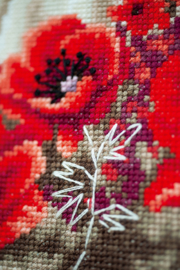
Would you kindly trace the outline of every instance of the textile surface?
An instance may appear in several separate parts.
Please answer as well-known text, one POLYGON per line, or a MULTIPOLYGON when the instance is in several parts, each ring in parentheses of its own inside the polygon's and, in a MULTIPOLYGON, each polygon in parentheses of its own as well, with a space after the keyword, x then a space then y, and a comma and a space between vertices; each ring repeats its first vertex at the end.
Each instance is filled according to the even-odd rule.
POLYGON ((0 270, 68 269, 105 270, 180 270, 180 82, 180 0, 174 0, 68 0, 41 1, 35 0, 0 0, 0 7, 0 244, 0 270))

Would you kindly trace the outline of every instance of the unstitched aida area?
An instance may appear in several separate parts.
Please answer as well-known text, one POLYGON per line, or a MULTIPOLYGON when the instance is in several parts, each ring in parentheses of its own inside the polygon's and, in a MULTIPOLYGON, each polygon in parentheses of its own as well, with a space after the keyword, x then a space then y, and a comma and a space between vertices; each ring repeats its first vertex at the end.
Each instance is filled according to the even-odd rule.
POLYGON ((0 270, 107 270, 180 270, 180 31, 180 0, 162 0, 86 1, 81 0, 67 1, 29 1, 12 0, 0 1, 1 11, 0 47, 2 51, 0 69, 0 270), (15 32, 13 24, 16 20, 19 26, 15 32))

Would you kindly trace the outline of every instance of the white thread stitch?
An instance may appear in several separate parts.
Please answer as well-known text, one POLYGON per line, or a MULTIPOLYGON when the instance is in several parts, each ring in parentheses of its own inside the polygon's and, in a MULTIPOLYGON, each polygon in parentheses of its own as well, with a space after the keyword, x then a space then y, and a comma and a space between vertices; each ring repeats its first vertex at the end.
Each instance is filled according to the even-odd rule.
MULTIPOLYGON (((112 218, 114 218, 122 220, 132 220, 136 221, 139 220, 138 216, 134 213, 123 206, 118 204, 114 204, 108 207, 94 212, 94 215, 97 215, 104 212, 112 210, 117 208, 118 209, 124 211, 124 212, 129 215, 119 215, 103 214, 102 216, 104 219, 105 220, 115 225, 115 227, 111 227, 108 231, 124 231, 125 229, 125 227, 119 223, 113 220, 112 218)), ((99 222, 104 226, 108 228, 110 227, 103 221, 101 219, 99 222)))
POLYGON ((90 223, 87 234, 86 238, 85 247, 86 250, 88 243, 89 239, 92 229, 92 228, 94 221, 94 216, 93 216, 90 222, 90 223))
POLYGON ((58 172, 56 171, 52 174, 55 176, 68 181, 71 182, 73 182, 81 186, 83 186, 83 183, 81 183, 75 180, 70 179, 66 177, 65 177, 58 172))
POLYGON ((66 192, 70 192, 75 190, 82 189, 82 188, 81 184, 80 186, 77 186, 70 188, 65 189, 54 193, 51 195, 58 197, 66 197, 64 196, 68 197, 72 197, 68 195, 59 195, 66 192))
POLYGON ((78 181, 74 180, 72 180, 71 178, 67 178, 63 176, 65 175, 67 176, 69 175, 73 175, 74 171, 74 170, 71 169, 70 166, 78 169, 82 169, 92 181, 93 179, 93 178, 91 174, 83 167, 73 163, 69 162, 63 161, 62 166, 68 170, 70 172, 56 171, 55 171, 51 174, 62 179, 66 180, 70 182, 73 182, 79 185, 84 185, 84 184, 78 181))
POLYGON ((95 191, 96 187, 97 175, 97 171, 96 169, 94 176, 93 189, 92 200, 91 211, 92 215, 94 215, 94 211, 95 199, 95 191))
POLYGON ((102 151, 104 147, 105 142, 103 142, 100 147, 97 155, 97 162, 99 158, 102 151))
POLYGON ((77 270, 80 264, 84 258, 84 257, 86 253, 86 251, 84 251, 80 256, 76 264, 73 268, 73 270, 77 270))
POLYGON ((56 217, 57 218, 68 208, 72 205, 77 201, 77 205, 74 211, 73 212, 73 213, 70 224, 71 224, 72 220, 73 220, 74 216, 75 215, 77 211, 77 207, 81 201, 83 197, 83 194, 78 195, 73 201, 72 196, 70 199, 66 205, 65 205, 57 212, 56 217))
POLYGON ((125 141, 124 145, 127 145, 136 134, 141 130, 142 126, 142 124, 138 123, 134 124, 133 124, 128 127, 127 130, 130 130, 136 127, 137 127, 137 128, 131 136, 125 141))
POLYGON ((83 129, 87 137, 90 144, 91 145, 93 146, 93 143, 90 137, 86 127, 84 126, 83 125, 83 129))
POLYGON ((95 157, 94 147, 91 151, 92 160, 93 160, 95 168, 97 168, 97 161, 95 157))
POLYGON ((100 225, 101 224, 107 228, 109 228, 109 227, 104 221, 100 220, 99 221, 100 225))
MULTIPOLYGON (((96 211, 95 210, 95 196, 97 176, 98 169, 97 166, 97 162, 103 151, 105 143, 108 140, 109 147, 115 144, 126 131, 124 130, 114 138, 115 133, 117 128, 117 124, 115 124, 106 136, 104 140, 101 144, 98 150, 97 157, 95 154, 95 150, 93 146, 93 143, 85 126, 83 128, 86 135, 88 139, 89 143, 92 147, 91 152, 91 157, 95 167, 94 177, 83 167, 73 163, 69 162, 63 161, 62 166, 68 171, 54 171, 53 175, 63 180, 77 184, 77 186, 58 191, 53 193, 52 196, 57 197, 70 197, 69 201, 57 212, 56 217, 57 218, 69 207, 76 203, 76 206, 73 212, 70 223, 71 226, 75 225, 83 216, 87 214, 90 207, 92 217, 88 229, 83 253, 80 256, 73 270, 77 270, 80 264, 84 258, 86 253, 86 250, 94 223, 94 219, 95 215, 101 215, 101 219, 99 221, 100 224, 107 228, 108 228, 108 232, 115 231, 124 231, 125 227, 121 223, 115 220, 127 220, 136 221, 139 219, 137 215, 123 206, 118 204, 113 204, 106 208, 96 211), (92 185, 92 198, 87 200, 87 207, 79 216, 74 219, 75 214, 76 215, 78 207, 82 200, 84 195, 83 193, 79 194, 75 199, 71 196, 63 193, 83 189, 84 184, 76 180, 70 178, 67 176, 72 176, 74 173, 73 167, 84 171, 90 180, 90 184, 92 185), (126 215, 118 214, 120 215, 113 215, 108 213, 109 211, 117 209, 125 213, 126 215), (112 226, 107 225, 112 223, 112 226)), ((117 160, 121 161, 126 160, 125 156, 116 152, 117 151, 122 149, 129 144, 133 137, 141 130, 142 126, 140 123, 132 124, 126 129, 129 130, 136 128, 132 135, 123 143, 125 144, 115 147, 109 151, 109 155, 102 158, 106 159, 117 160)))
MULTIPOLYGON (((117 142, 120 137, 126 132, 124 131, 122 131, 116 138, 112 140, 110 145, 116 144, 114 143, 117 142)), ((114 135, 114 134, 113 133, 113 135, 114 135)))
POLYGON ((72 200, 71 204, 74 204, 77 200, 77 204, 74 211, 73 212, 70 223, 70 226, 73 221, 75 215, 77 211, 79 205, 84 195, 85 194, 81 194, 78 196, 73 200, 72 200))
POLYGON ((76 224, 85 214, 89 211, 88 208, 86 209, 71 223, 72 226, 76 224))

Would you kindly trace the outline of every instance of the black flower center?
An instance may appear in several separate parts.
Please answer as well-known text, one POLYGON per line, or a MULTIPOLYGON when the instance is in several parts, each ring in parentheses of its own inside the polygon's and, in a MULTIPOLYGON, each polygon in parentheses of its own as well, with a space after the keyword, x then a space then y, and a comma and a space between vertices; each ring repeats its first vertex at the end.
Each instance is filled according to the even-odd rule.
POLYGON ((66 50, 62 48, 61 53, 61 58, 57 58, 53 60, 48 58, 46 61, 47 65, 47 69, 41 74, 35 75, 35 79, 41 87, 43 89, 36 89, 34 93, 35 97, 52 97, 51 104, 56 102, 66 95, 66 92, 74 92, 76 88, 77 81, 81 80, 84 75, 93 75, 96 71, 95 67, 89 68, 89 65, 92 59, 88 56, 84 56, 86 55, 81 52, 76 53, 76 60, 72 60, 72 61, 68 58, 66 58, 66 50))
POLYGON ((134 15, 139 15, 143 13, 143 4, 133 4, 133 8, 131 14, 134 15))

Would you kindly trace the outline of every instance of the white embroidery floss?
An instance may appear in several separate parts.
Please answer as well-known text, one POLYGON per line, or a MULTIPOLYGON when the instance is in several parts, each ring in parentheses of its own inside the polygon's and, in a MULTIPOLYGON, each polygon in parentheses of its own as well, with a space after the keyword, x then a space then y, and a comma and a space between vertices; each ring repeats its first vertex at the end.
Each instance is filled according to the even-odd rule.
MULTIPOLYGON (((114 204, 101 210, 95 211, 95 195, 97 180, 97 171, 98 173, 97 162, 103 152, 105 142, 108 140, 109 147, 115 144, 126 131, 124 130, 114 138, 115 133, 117 128, 117 124, 115 124, 106 136, 104 140, 101 144, 98 150, 97 157, 95 154, 95 150, 93 146, 93 142, 90 136, 86 127, 83 127, 84 132, 88 139, 90 146, 92 147, 91 152, 91 157, 95 168, 94 177, 82 166, 69 162, 63 161, 62 166, 68 171, 57 171, 53 172, 53 175, 63 180, 73 183, 77 184, 77 186, 58 191, 53 193, 52 196, 57 197, 66 197, 70 198, 68 202, 57 212, 56 218, 60 217, 63 212, 71 206, 76 203, 76 206, 73 212, 70 223, 71 226, 75 225, 80 219, 88 213, 90 206, 91 214, 91 218, 89 226, 87 232, 85 243, 84 250, 80 256, 76 264, 73 268, 73 270, 77 270, 83 259, 84 259, 94 223, 94 219, 97 215, 101 217, 99 223, 108 229, 108 232, 117 231, 124 231, 125 227, 121 223, 115 220, 125 220, 138 221, 138 216, 134 213, 123 206, 118 204, 114 204), (78 181, 73 179, 69 178, 69 176, 73 176, 74 172, 74 168, 84 171, 88 177, 92 186, 92 195, 91 199, 87 200, 87 207, 79 216, 74 219, 78 209, 79 205, 83 198, 84 194, 82 193, 75 197, 69 195, 63 194, 72 191, 83 190, 84 183, 78 181), (125 213, 125 215, 120 214, 118 215, 109 214, 108 212, 117 209, 125 213), (112 223, 112 226, 107 225, 112 223)), ((126 129, 129 130, 136 128, 132 135, 125 141, 123 145, 115 147, 109 151, 109 155, 102 158, 106 159, 117 160, 121 161, 126 160, 125 156, 116 152, 121 149, 122 149, 129 144, 133 137, 141 130, 142 126, 141 123, 133 124, 126 129)))

